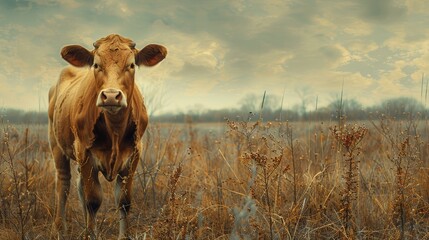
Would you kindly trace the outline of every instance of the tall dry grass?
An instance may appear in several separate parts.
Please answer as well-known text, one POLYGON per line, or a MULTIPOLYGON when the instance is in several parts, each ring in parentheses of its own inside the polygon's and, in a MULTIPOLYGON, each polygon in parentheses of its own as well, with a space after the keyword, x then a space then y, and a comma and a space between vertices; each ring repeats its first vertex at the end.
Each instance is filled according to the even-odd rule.
MULTIPOLYGON (((217 125, 194 124, 190 120, 185 124, 152 124, 145 135, 143 156, 136 174, 130 218, 130 230, 133 239, 424 239, 429 237, 429 181, 427 152, 429 141, 428 124, 413 117, 400 121, 378 114, 369 123, 338 121, 326 123, 310 122, 264 122, 250 114, 248 118, 232 120, 217 125)), ((55 235, 53 231, 55 172, 49 151, 46 126, 13 126, 3 122, 1 126, 0 191, 0 239, 53 239, 55 235)), ((102 181, 104 200, 99 212, 97 223, 100 239, 115 239, 118 231, 117 210, 114 203, 113 186, 106 181, 102 181)), ((84 230, 84 220, 76 192, 76 184, 73 180, 67 211, 69 232, 65 239, 78 239, 84 230)), ((77 170, 72 175, 76 180, 77 170)))

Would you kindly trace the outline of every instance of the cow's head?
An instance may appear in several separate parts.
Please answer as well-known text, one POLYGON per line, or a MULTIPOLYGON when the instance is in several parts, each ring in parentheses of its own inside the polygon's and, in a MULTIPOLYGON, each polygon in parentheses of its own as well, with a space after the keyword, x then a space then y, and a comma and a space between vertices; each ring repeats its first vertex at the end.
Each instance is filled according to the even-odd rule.
POLYGON ((78 45, 72 45, 64 47, 61 52, 62 57, 73 66, 80 67, 90 66, 95 78, 98 94, 96 105, 111 114, 115 114, 129 105, 134 86, 135 67, 140 65, 149 66, 154 66, 164 59, 167 53, 166 48, 160 45, 155 44, 151 44, 138 51, 135 47, 135 43, 129 39, 113 34, 97 41, 93 44, 95 48, 93 51, 89 51, 83 47, 78 45))

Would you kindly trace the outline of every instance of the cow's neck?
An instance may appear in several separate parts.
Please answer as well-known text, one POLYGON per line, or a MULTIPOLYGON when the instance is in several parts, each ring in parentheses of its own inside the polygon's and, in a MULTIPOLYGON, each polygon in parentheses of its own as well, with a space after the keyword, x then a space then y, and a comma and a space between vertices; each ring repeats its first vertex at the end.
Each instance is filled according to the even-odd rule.
POLYGON ((115 135, 117 136, 119 141, 121 140, 125 132, 128 125, 129 118, 130 118, 128 109, 124 109, 119 112, 119 113, 115 114, 111 114, 105 111, 103 115, 106 126, 107 129, 106 129, 112 140, 114 139, 113 136, 115 135))

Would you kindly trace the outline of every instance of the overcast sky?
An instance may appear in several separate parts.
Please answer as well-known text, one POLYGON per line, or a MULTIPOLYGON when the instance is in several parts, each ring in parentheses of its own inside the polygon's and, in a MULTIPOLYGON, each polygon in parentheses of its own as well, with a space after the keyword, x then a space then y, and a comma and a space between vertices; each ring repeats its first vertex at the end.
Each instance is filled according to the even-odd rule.
POLYGON ((269 95, 285 96, 285 106, 290 107, 299 102, 303 95, 310 99, 309 108, 318 95, 319 106, 330 103, 340 91, 344 80, 344 97, 357 100, 365 105, 375 104, 386 98, 401 96, 410 96, 420 100, 422 73, 429 73, 429 1, 415 0, 253 0, 182 0, 178 1, 110 0, 81 1, 77 0, 1 0, 0 5, 0 107, 20 108, 28 110, 47 109, 47 95, 49 87, 56 82, 60 71, 67 64, 59 55, 62 46, 70 44, 79 44, 91 50, 94 41, 111 33, 117 33, 135 40, 139 49, 150 43, 160 43, 168 49, 168 56, 161 64, 152 68, 139 68, 136 78, 147 99, 163 96, 162 111, 185 111, 190 108, 201 107, 212 109, 228 107, 238 107, 242 98, 252 93, 262 97, 264 90, 269 95))

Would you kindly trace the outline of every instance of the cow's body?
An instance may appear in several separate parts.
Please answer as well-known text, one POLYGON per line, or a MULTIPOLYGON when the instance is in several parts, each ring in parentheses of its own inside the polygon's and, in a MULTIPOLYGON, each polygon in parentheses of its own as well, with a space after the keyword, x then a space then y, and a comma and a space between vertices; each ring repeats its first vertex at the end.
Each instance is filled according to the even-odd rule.
POLYGON ((166 56, 166 49, 158 45, 151 45, 138 52, 131 41, 118 35, 110 35, 94 43, 96 49, 90 52, 79 46, 70 46, 63 48, 62 54, 63 58, 76 67, 70 66, 63 70, 57 83, 49 92, 49 135, 51 147, 57 170, 57 210, 55 222, 60 235, 65 231, 65 205, 69 191, 71 175, 70 170, 70 159, 77 161, 80 169, 79 194, 85 214, 88 237, 95 238, 95 216, 102 200, 102 193, 97 172, 101 172, 108 181, 116 180, 115 198, 120 214, 120 225, 119 238, 125 238, 127 234, 127 215, 130 205, 130 194, 133 175, 139 160, 142 146, 141 139, 148 123, 148 119, 142 96, 138 88, 134 86, 134 65, 154 66, 166 56))

